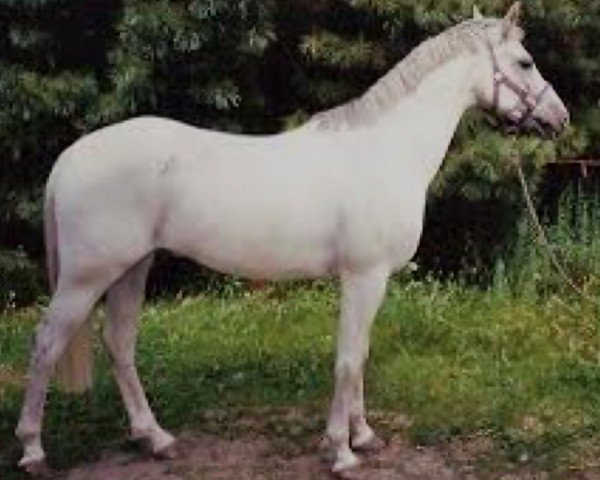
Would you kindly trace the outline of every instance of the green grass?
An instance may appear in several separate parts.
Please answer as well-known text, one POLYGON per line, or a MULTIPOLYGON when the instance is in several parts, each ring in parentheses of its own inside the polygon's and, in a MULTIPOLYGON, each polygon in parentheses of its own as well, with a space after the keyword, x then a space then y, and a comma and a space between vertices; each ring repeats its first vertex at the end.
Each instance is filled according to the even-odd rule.
MULTIPOLYGON (((568 291, 524 224, 510 258, 498 262, 489 288, 478 288, 459 281, 415 280, 404 274, 393 280, 373 330, 372 353, 367 373, 369 409, 408 415, 410 422, 407 433, 415 443, 436 443, 477 432, 492 438, 497 447, 488 463, 489 471, 500 471, 512 464, 553 472, 553 478, 569 478, 567 471, 595 463, 600 452, 600 331, 597 308, 568 291)), ((146 305, 143 313, 137 363, 155 413, 166 429, 216 431, 235 436, 238 416, 258 411, 254 407, 304 407, 312 411, 303 426, 272 424, 272 434, 297 436, 322 430, 332 387, 333 355, 338 295, 335 283, 320 282, 272 287, 262 292, 248 293, 235 282, 216 293, 146 305)), ((95 390, 81 397, 70 397, 51 388, 43 438, 51 463, 60 468, 98 457, 102 450, 126 448, 127 420, 99 340, 95 390)), ((41 312, 32 308, 0 314, 0 479, 21 478, 14 468, 21 450, 13 435, 18 416, 30 339, 41 312)), ((573 279, 589 293, 600 298, 600 193, 594 192, 590 198, 570 192, 562 199, 557 222, 548 228, 549 238, 573 279)))
MULTIPOLYGON (((476 431, 485 431, 497 441, 508 461, 526 457, 533 466, 558 471, 574 459, 581 445, 600 445, 600 341, 597 311, 573 298, 562 300, 549 294, 543 301, 526 289, 516 292, 500 289, 483 290, 450 282, 394 280, 374 327, 371 358, 367 373, 369 408, 408 414, 412 423, 408 433, 415 442, 435 442, 476 431)), ((312 286, 282 287, 252 294, 210 295, 146 306, 144 310, 138 356, 139 369, 158 419, 168 429, 201 429, 216 418, 226 427, 241 408, 272 406, 317 406, 324 414, 331 389, 337 289, 333 284, 319 283, 312 286)), ((96 389, 83 397, 73 398, 51 389, 43 439, 52 462, 61 468, 97 456, 102 449, 121 448, 127 423, 118 393, 108 372, 106 357, 99 355, 96 389)), ((28 343, 39 313, 32 309, 0 316, 0 371, 20 374, 25 369, 28 343)), ((23 391, 19 382, 4 381, 0 386, 0 471, 11 471, 20 451, 13 435, 23 391)))

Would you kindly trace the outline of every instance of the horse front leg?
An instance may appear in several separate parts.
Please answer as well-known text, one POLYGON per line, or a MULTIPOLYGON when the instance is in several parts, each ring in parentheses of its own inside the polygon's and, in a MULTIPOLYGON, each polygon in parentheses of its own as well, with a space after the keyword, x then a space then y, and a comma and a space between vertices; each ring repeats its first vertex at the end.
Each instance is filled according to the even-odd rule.
POLYGON ((373 438, 373 433, 364 420, 364 409, 362 395, 362 378, 364 365, 367 355, 370 328, 384 294, 390 270, 386 267, 380 266, 365 271, 357 272, 344 271, 341 276, 342 291, 341 310, 337 343, 337 355, 335 369, 335 389, 326 431, 326 442, 332 450, 334 458, 332 471, 336 473, 358 466, 359 460, 350 448, 350 432, 351 422, 355 434, 359 435, 359 440, 367 442, 373 438))

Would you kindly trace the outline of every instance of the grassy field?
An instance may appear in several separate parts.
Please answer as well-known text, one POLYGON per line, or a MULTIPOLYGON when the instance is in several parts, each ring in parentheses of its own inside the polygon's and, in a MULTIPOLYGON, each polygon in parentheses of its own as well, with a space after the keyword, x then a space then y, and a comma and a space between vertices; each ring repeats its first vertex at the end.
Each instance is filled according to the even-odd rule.
MULTIPOLYGON (((406 432, 415 443, 435 443, 481 431, 497 443, 496 458, 553 472, 557 477, 589 466, 600 452, 600 329, 596 307, 549 294, 541 296, 524 287, 518 291, 504 289, 501 282, 486 290, 464 286, 459 283, 404 279, 394 279, 374 327, 372 354, 367 374, 370 409, 403 413, 411 422, 406 432)), ((216 423, 228 429, 242 410, 257 407, 301 406, 325 411, 331 389, 337 289, 334 283, 317 283, 309 286, 275 287, 252 293, 240 291, 148 305, 144 310, 138 356, 139 368, 157 417, 171 430, 200 429, 216 423)), ((55 465, 64 467, 95 458, 102 449, 121 446, 127 422, 100 344, 96 389, 82 397, 73 398, 51 390, 44 437, 49 455, 55 465)), ((22 396, 22 382, 30 336, 39 315, 35 308, 0 316, 0 472, 17 477, 12 468, 20 452, 13 435, 22 396)), ((322 416, 315 422, 300 427, 295 434, 324 428, 322 416)))

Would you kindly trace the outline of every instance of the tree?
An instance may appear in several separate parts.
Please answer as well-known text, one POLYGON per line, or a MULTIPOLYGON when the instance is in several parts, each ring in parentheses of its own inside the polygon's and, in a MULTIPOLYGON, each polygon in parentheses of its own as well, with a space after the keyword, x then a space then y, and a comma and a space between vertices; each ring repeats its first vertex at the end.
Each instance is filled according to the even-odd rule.
MULTIPOLYGON (((248 132, 273 132, 296 125, 315 112, 356 97, 419 43, 471 14, 472 0, 101 0, 0 0, 0 203, 5 207, 0 215, 0 305, 6 302, 8 291, 17 291, 17 301, 31 301, 42 289, 41 201, 44 182, 57 155, 78 137, 101 126, 140 114, 166 115, 203 127, 248 132)), ((526 3, 527 42, 541 69, 569 102, 577 126, 558 145, 526 139, 517 144, 532 173, 546 161, 564 156, 591 155, 600 152, 600 116, 597 104, 600 88, 597 28, 600 24, 600 6, 583 0, 531 0, 526 3)), ((468 217, 469 206, 495 204, 494 208, 510 213, 518 209, 519 196, 512 171, 502 159, 509 146, 476 115, 467 117, 460 127, 443 172, 432 189, 430 217, 446 223, 461 220, 447 215, 459 202, 468 217)), ((464 229, 469 241, 457 241, 457 265, 470 255, 476 257, 480 237, 464 229)), ((485 1, 485 13, 498 15, 506 11, 509 1, 485 1)), ((440 255, 425 249, 422 259, 437 269, 440 255)), ((436 238, 435 229, 428 228, 428 238, 436 238)), ((486 225, 478 225, 474 231, 489 231, 486 225)), ((484 265, 492 260, 487 257, 476 261, 484 265)))
POLYGON ((42 259, 41 214, 43 185, 52 165, 61 151, 81 135, 104 125, 140 114, 166 115, 207 127, 240 130, 251 128, 263 102, 254 71, 259 68, 261 55, 272 40, 269 16, 270 3, 254 0, 233 2, 222 0, 167 1, 111 0, 36 0, 22 1, 0 0, 0 112, 0 201, 5 207, 0 218, 0 306, 15 296, 18 302, 30 301, 38 294, 43 283, 38 266, 42 259))

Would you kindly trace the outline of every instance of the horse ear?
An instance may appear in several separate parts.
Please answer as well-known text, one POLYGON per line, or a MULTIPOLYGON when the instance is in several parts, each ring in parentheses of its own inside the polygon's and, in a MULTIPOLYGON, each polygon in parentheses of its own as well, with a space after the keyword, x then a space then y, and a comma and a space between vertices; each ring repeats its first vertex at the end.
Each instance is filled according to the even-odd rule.
POLYGON ((505 16, 503 20, 503 34, 504 38, 508 38, 514 29, 519 27, 521 22, 522 12, 522 7, 520 1, 516 1, 510 8, 505 16))
POLYGON ((477 5, 474 4, 473 7, 473 19, 476 20, 480 20, 484 18, 482 14, 477 5))

